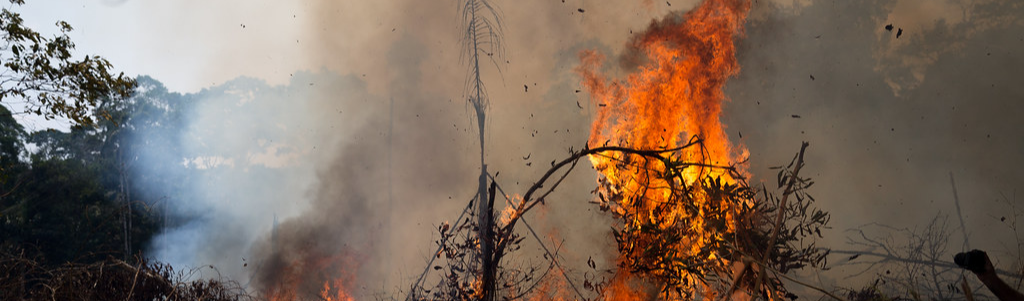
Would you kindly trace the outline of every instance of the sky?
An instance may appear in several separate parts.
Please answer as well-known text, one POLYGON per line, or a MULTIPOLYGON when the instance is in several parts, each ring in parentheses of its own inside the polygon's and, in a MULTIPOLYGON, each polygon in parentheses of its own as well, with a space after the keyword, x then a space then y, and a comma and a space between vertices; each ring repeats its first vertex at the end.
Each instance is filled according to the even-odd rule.
MULTIPOLYGON (((1020 241, 998 217, 1014 216, 1015 192, 1024 176, 1019 169, 1024 142, 1020 85, 1023 42, 1019 3, 990 0, 876 0, 856 2, 823 0, 754 1, 746 37, 739 41, 740 74, 727 84, 724 120, 731 138, 749 147, 752 173, 773 180, 768 167, 788 162, 803 140, 811 143, 807 170, 819 183, 812 191, 822 208, 834 214, 828 242, 837 249, 849 248, 846 230, 877 222, 914 231, 938 213, 955 214, 949 174, 956 178, 967 226, 965 233, 977 237, 974 247, 1003 250, 1020 241), (899 39, 883 28, 889 23, 905 32, 899 39)), ((461 97, 465 67, 459 58, 457 10, 455 1, 267 1, 263 0, 213 1, 82 1, 31 1, 19 10, 30 27, 47 33, 57 19, 69 22, 76 29, 71 35, 80 53, 99 54, 128 75, 150 75, 172 91, 191 94, 245 75, 273 86, 293 86, 295 73, 327 71, 354 78, 361 94, 378 101, 397 98, 394 114, 405 119, 410 147, 425 147, 433 157, 409 159, 410 166, 451 153, 472 153, 472 119, 461 97), (440 147, 430 140, 432 131, 452 143, 440 147), (417 124, 420 115, 433 121, 417 124)), ((524 167, 521 158, 531 154, 538 166, 557 158, 586 141, 592 111, 573 71, 579 50, 596 49, 613 58, 632 34, 669 12, 691 8, 697 1, 643 1, 524 0, 499 2, 505 19, 506 56, 485 73, 492 97, 489 163, 513 189, 525 187, 542 169, 524 167)), ((439 160, 428 168, 411 168, 406 179, 411 187, 433 191, 430 196, 470 195, 473 189, 440 180, 426 180, 432 170, 447 175, 466 174, 466 182, 472 182, 472 165, 452 157, 439 160)), ((585 238, 569 238, 571 243, 601 245, 604 226, 585 225, 602 217, 593 212, 548 224, 549 232, 593 233, 585 238)), ((329 178, 362 151, 340 141, 326 148, 342 155, 318 157, 307 172, 309 178, 329 178)), ((424 224, 437 224, 459 210, 460 201, 433 206, 416 203, 422 214, 406 218, 412 222, 395 241, 415 236, 424 224)), ((553 216, 571 215, 580 202, 552 204, 546 214, 553 216)), ((592 190, 593 174, 584 173, 566 186, 592 190)), ((334 193, 313 182, 307 204, 317 204, 317 196, 334 193)), ((373 132, 351 124, 338 134, 356 136, 373 132)), ((372 117, 384 112, 367 110, 364 125, 381 125, 372 117)), ((421 254, 398 265, 414 271, 421 254)), ((1004 251, 999 263, 1019 264, 1004 251)), ((412 199, 415 189, 397 193, 412 199)), ((297 120, 302 116, 281 116, 282 120, 297 120)), ((428 238, 418 243, 431 246, 428 238)))
POLYGON ((56 29, 52 25, 57 19, 66 21, 76 28, 73 35, 78 50, 83 53, 96 53, 106 58, 126 74, 145 74, 159 79, 172 91, 191 92, 244 75, 262 78, 270 82, 280 84, 286 82, 289 72, 320 67, 302 58, 303 49, 308 48, 308 36, 303 34, 306 29, 309 6, 298 2, 265 1, 30 1, 20 9, 29 26, 38 30, 56 29))

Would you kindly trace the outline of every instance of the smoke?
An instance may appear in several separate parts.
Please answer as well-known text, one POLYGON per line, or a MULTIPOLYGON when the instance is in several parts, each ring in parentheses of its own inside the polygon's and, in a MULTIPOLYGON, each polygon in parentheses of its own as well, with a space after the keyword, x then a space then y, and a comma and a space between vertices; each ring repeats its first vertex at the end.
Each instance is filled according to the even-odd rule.
POLYGON ((165 233, 154 239, 152 248, 157 258, 181 266, 215 265, 220 273, 242 280, 246 279, 249 245, 259 236, 270 231, 276 218, 291 217, 308 208, 310 190, 316 179, 315 167, 333 156, 330 150, 344 139, 367 139, 335 134, 364 123, 364 112, 374 110, 362 82, 354 76, 341 76, 324 72, 318 73, 298 72, 287 86, 270 86, 259 80, 244 77, 194 94, 178 95, 161 95, 157 91, 155 97, 170 98, 174 117, 166 127, 176 129, 169 133, 140 133, 135 144, 146 145, 145 140, 159 135, 171 141, 168 146, 146 147, 140 157, 145 167, 140 173, 162 175, 163 181, 140 181, 137 185, 149 185, 146 190, 162 201, 171 217, 165 233))
POLYGON ((747 27, 747 37, 740 42, 741 75, 729 83, 728 92, 732 97, 726 115, 732 137, 745 141, 752 153, 753 173, 793 153, 801 140, 812 142, 808 162, 817 180, 816 195, 837 213, 837 229, 868 222, 900 220, 918 224, 935 213, 919 209, 925 206, 949 212, 953 205, 948 173, 955 173, 962 197, 972 195, 967 216, 976 229, 994 226, 985 222, 1000 192, 1012 192, 1022 175, 1018 169, 1019 125, 1013 117, 1023 109, 1015 100, 1020 98, 1022 88, 1008 83, 1018 76, 1021 60, 1008 50, 1021 44, 1018 33, 1022 22, 1011 17, 1021 8, 1004 1, 972 6, 972 21, 955 23, 941 18, 926 20, 898 18, 902 1, 877 0, 861 3, 834 3, 816 2, 790 10, 769 4, 755 5, 755 17, 747 27), (883 27, 891 23, 897 28, 890 32, 883 27), (901 38, 895 36, 899 28, 905 30, 901 38), (904 24, 927 24, 908 28, 904 24))
MULTIPOLYGON (((366 257, 358 272, 359 284, 348 287, 363 296, 376 292, 404 290, 422 271, 434 250, 437 224, 456 218, 473 194, 477 171, 472 154, 476 148, 474 119, 462 89, 467 66, 461 63, 457 6, 415 1, 403 1, 368 4, 326 2, 314 9, 323 15, 309 24, 318 34, 308 59, 322 61, 332 70, 365 74, 368 91, 382 99, 394 99, 394 129, 392 173, 393 203, 372 202, 365 222, 346 224, 317 218, 322 214, 343 216, 354 208, 338 205, 387 195, 386 187, 370 184, 352 184, 387 174, 382 156, 388 148, 369 145, 339 145, 339 157, 322 168, 352 168, 351 162, 378 162, 358 174, 345 172, 318 172, 318 191, 336 191, 330 199, 318 194, 312 209, 291 222, 283 222, 277 233, 277 257, 292 258, 303 255, 305 240, 334 241, 334 246, 359 244, 360 236, 338 232, 376 232, 374 241, 356 249, 366 257), (299 234, 295 240, 284 239, 286 227, 295 227, 294 233, 320 232, 314 239, 299 234)), ((606 27, 605 18, 620 18, 615 11, 593 6, 580 13, 582 1, 567 3, 536 1, 501 5, 506 27, 505 44, 530 46, 510 50, 505 61, 486 62, 484 74, 491 98, 486 135, 488 167, 507 194, 521 193, 550 166, 549 161, 566 157, 570 148, 580 149, 588 138, 590 109, 572 73, 578 51, 587 48, 605 48, 598 39, 608 37, 592 29, 606 27)), ((592 208, 582 215, 579 206, 586 206, 595 178, 590 171, 583 171, 565 184, 567 192, 552 198, 565 200, 550 207, 550 222, 535 223, 545 233, 590 233, 566 238, 571 244, 599 246, 599 252, 567 251, 561 252, 581 267, 588 256, 611 254, 613 250, 606 222, 592 223, 587 220, 608 220, 592 208)), ((370 132, 387 129, 387 122, 363 126, 370 132)), ((632 2, 635 11, 646 14, 648 9, 632 2)), ((615 35, 612 40, 624 41, 629 37, 615 35)), ((564 242, 544 241, 550 246, 564 242)), ((268 282, 281 282, 279 277, 268 282)))
MULTIPOLYGON (((1013 194, 1022 182, 1020 124, 1018 117, 1024 110, 1019 101, 1024 90, 1013 81, 1022 76, 1020 55, 1010 50, 1022 46, 1021 6, 1010 1, 960 2, 875 0, 854 2, 813 1, 789 6, 767 3, 755 4, 745 39, 739 42, 740 75, 728 83, 727 92, 733 101, 725 106, 724 120, 732 139, 744 142, 751 152, 751 172, 764 178, 773 175, 766 167, 783 163, 797 151, 800 141, 809 141, 806 174, 818 183, 810 190, 822 207, 832 213, 832 230, 825 233, 829 247, 849 250, 843 231, 871 223, 881 223, 898 228, 921 229, 938 213, 950 215, 952 224, 957 220, 949 174, 954 174, 971 247, 992 250, 1004 257, 995 259, 1008 269, 1019 254, 1008 254, 1020 240, 1000 218, 1012 216, 1013 194)), ((963 238, 957 226, 949 235, 948 257, 962 250, 963 238)), ((834 270, 833 275, 846 278, 856 267, 834 270)), ((832 263, 848 262, 844 257, 832 263)))
MULTIPOLYGON (((287 270, 315 264, 312 258, 344 256, 336 271, 299 280, 315 291, 325 278, 348 275, 357 280, 345 285, 361 296, 404 289, 420 273, 433 251, 436 225, 456 217, 476 189, 475 128, 463 87, 466 66, 460 63, 457 4, 446 2, 399 0, 362 2, 321 1, 310 3, 304 16, 306 54, 294 58, 325 69, 295 72, 287 84, 274 86, 245 77, 180 98, 194 109, 182 113, 174 146, 143 157, 149 166, 180 165, 181 190, 166 193, 175 222, 151 244, 156 257, 176 265, 215 265, 220 273, 246 283, 265 285, 281 281, 287 270)), ((831 246, 842 246, 842 230, 871 222, 905 221, 904 227, 925 222, 937 210, 953 212, 948 172, 955 173, 973 248, 999 249, 998 239, 973 239, 999 227, 1000 192, 1011 196, 1021 177, 1020 99, 1024 91, 1015 81, 1021 74, 1020 6, 1002 0, 974 6, 963 19, 908 14, 906 1, 876 0, 855 2, 813 1, 754 2, 745 37, 739 43, 740 74, 728 82, 724 119, 731 140, 745 143, 751 154, 751 174, 766 177, 774 175, 767 167, 788 161, 802 140, 811 142, 805 171, 819 183, 811 190, 823 208, 834 213, 831 246), (882 27, 890 23, 905 30, 899 39, 882 27)), ((594 49, 611 57, 621 55, 631 34, 671 11, 691 9, 696 1, 665 3, 635 0, 583 5, 583 0, 498 2, 504 17, 508 59, 483 69, 490 96, 487 166, 507 193, 523 192, 555 160, 586 143, 593 111, 573 71, 579 50, 594 49)), ((608 229, 609 218, 587 204, 596 174, 582 169, 571 175, 543 209, 525 217, 544 233, 562 234, 543 243, 563 246, 564 263, 583 267, 587 258, 604 259, 599 268, 610 268, 615 251, 608 229)))

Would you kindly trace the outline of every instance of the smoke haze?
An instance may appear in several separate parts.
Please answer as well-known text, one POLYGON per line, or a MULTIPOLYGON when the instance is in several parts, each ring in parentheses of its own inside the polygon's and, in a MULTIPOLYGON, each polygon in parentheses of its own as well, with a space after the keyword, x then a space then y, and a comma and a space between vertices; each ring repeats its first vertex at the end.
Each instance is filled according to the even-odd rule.
MULTIPOLYGON (((462 90, 467 67, 460 57, 457 7, 453 1, 321 1, 308 4, 302 35, 304 53, 292 59, 324 69, 293 72, 287 83, 274 85, 244 77, 182 97, 196 104, 181 126, 182 158, 189 167, 189 194, 175 199, 175 212, 182 219, 152 244, 158 258, 179 265, 216 265, 220 272, 244 282, 269 283, 291 263, 322 255, 342 253, 362 263, 344 267, 359 280, 351 286, 359 297, 404 288, 420 273, 435 247, 437 224, 456 218, 476 190, 476 126, 462 90)), ((955 215, 948 173, 954 173, 973 249, 1005 250, 1014 238, 1000 219, 1022 178, 1024 88, 1021 84, 1024 7, 1011 1, 985 1, 964 7, 955 1, 871 0, 872 1, 755 1, 744 38, 737 43, 741 73, 727 83, 723 120, 732 141, 745 144, 751 153, 749 171, 758 179, 775 177, 767 167, 787 163, 803 140, 811 142, 805 172, 819 183, 810 190, 822 208, 833 213, 833 230, 825 234, 829 246, 844 250, 844 230, 876 221, 903 228, 923 224, 938 212, 955 215), (902 37, 883 28, 889 23, 904 30, 902 37)), ((491 97, 487 128, 488 167, 508 194, 524 191, 555 161, 587 141, 593 110, 573 71, 579 50, 593 49, 616 58, 632 35, 669 12, 690 9, 697 1, 609 1, 603 2, 528 0, 496 2, 502 8, 508 55, 483 70, 491 97)), ((609 268, 616 253, 608 229, 610 219, 587 203, 597 175, 581 167, 541 209, 526 218, 552 237, 546 244, 564 244, 565 263, 582 267, 588 257, 605 260, 599 268, 609 268)), ((1012 257, 996 252, 997 264, 1009 265, 1012 257)), ((959 239, 951 239, 950 256, 960 248, 959 239)))

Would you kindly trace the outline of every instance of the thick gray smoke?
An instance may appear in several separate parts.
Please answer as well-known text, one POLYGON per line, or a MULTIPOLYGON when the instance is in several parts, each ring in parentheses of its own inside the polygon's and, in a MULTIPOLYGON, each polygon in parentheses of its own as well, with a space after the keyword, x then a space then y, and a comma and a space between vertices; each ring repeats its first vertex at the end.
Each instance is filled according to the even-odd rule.
POLYGON ((1015 83, 1022 73, 1020 54, 1012 50, 1021 45, 1020 5, 999 1, 973 6, 964 20, 957 23, 941 19, 922 27, 904 27, 922 21, 890 17, 901 12, 891 10, 899 1, 880 0, 852 3, 815 2, 795 10, 781 10, 770 5, 755 6, 755 17, 748 26, 747 38, 741 42, 741 76, 729 83, 730 102, 724 121, 730 125, 730 134, 746 143, 752 152, 754 173, 794 152, 800 140, 810 141, 813 148, 808 163, 818 179, 817 194, 836 215, 837 229, 870 222, 922 223, 937 211, 954 214, 949 172, 955 174, 970 233, 983 236, 998 225, 998 199, 1012 194, 1024 174, 1020 169, 1021 121, 1018 117, 1024 110, 1020 103, 1024 88, 1015 83), (895 26, 891 32, 884 28, 888 23, 895 26))
MULTIPOLYGON (((360 263, 341 267, 360 279, 350 286, 361 296, 403 288, 417 276, 433 250, 436 225, 455 218, 475 191, 475 125, 462 90, 466 65, 460 65, 456 5, 413 1, 323 2, 310 5, 308 55, 301 58, 326 66, 326 70, 296 73, 288 85, 269 86, 257 80, 242 79, 182 97, 196 106, 187 113, 179 139, 188 168, 186 193, 167 206, 188 217, 152 243, 158 257, 179 265, 215 264, 220 272, 244 283, 273 283, 290 267, 314 264, 311 258, 342 254, 360 263)), ((917 8, 950 9, 900 0, 755 2, 739 51, 742 73, 727 84, 728 101, 723 119, 733 140, 746 144, 751 154, 750 172, 760 179, 775 176, 767 167, 788 162, 802 140, 811 142, 805 172, 819 183, 811 191, 823 209, 833 212, 833 230, 825 234, 831 247, 843 250, 843 230, 876 221, 907 228, 927 222, 935 213, 955 214, 948 173, 955 174, 972 249, 1006 250, 1001 243, 1017 243, 998 218, 1006 215, 1004 198, 1014 205, 1013 193, 1021 178, 1023 87, 1018 83, 1022 75, 1022 7, 1009 1, 988 1, 960 13, 919 14, 917 8)), ((635 1, 602 2, 529 0, 501 3, 509 57, 485 72, 492 103, 488 117, 488 166, 508 194, 520 193, 546 170, 551 160, 564 158, 570 147, 580 148, 587 139, 592 109, 573 72, 579 50, 596 49, 614 58, 631 35, 670 10, 689 9, 694 3, 635 1)), ((609 268, 615 255, 606 217, 587 203, 596 175, 582 167, 535 217, 548 245, 565 244, 561 254, 570 265, 584 266, 586 258, 605 259, 600 268, 609 268)), ((310 275, 309 283, 337 275, 310 275)), ((959 249, 959 241, 951 242, 950 255, 959 249)))
MULTIPOLYGON (((1009 225, 1020 203, 1013 196, 1024 178, 1022 167, 1022 123, 1024 87, 1018 83, 1024 72, 1019 48, 1024 45, 1022 7, 1013 1, 870 1, 811 1, 791 8, 763 2, 755 4, 745 39, 740 42, 741 74, 728 83, 727 92, 732 98, 723 117, 732 139, 744 142, 751 152, 751 173, 770 179, 774 174, 766 167, 787 162, 802 141, 810 141, 806 173, 817 181, 811 192, 832 215, 833 230, 825 234, 828 246, 842 251, 857 248, 846 244, 847 230, 874 223, 921 231, 936 214, 949 216, 948 246, 942 257, 946 262, 965 247, 950 181, 950 172, 955 178, 970 248, 988 249, 999 267, 1010 270, 1019 268, 1019 238, 1009 225)), ((827 285, 860 286, 844 278, 866 266, 840 268, 831 273, 841 281, 827 285)), ((832 256, 833 264, 847 263, 849 255, 832 256)), ((905 245, 909 237, 896 235, 892 245, 905 245)), ((868 233, 884 239, 885 232, 868 233)))

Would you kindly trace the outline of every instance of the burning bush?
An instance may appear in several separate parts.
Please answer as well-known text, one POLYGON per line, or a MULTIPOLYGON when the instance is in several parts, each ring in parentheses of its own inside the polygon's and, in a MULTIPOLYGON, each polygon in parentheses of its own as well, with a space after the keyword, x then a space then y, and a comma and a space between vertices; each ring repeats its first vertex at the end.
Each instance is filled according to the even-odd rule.
MULTIPOLYGON (((526 212, 544 202, 580 160, 587 157, 601 176, 595 193, 601 209, 611 213, 616 221, 612 231, 619 251, 619 270, 613 278, 596 284, 586 280, 583 286, 607 300, 654 298, 649 289, 656 288, 667 299, 732 297, 736 294, 761 295, 774 300, 790 296, 780 280, 789 270, 812 266, 824 267, 826 252, 803 240, 820 234, 830 215, 812 207, 813 199, 803 191, 814 183, 798 176, 807 143, 789 165, 778 172, 778 198, 765 187, 755 189, 746 184, 748 174, 743 168, 747 151, 730 143, 719 119, 726 80, 739 72, 733 40, 740 35, 751 2, 744 0, 705 0, 691 11, 657 20, 629 42, 621 61, 628 74, 622 81, 601 75, 603 56, 592 51, 581 52, 581 66, 576 69, 598 110, 586 147, 552 166, 521 198, 512 199, 500 224, 492 220, 496 182, 489 193, 482 192, 474 199, 454 225, 443 224, 436 258, 444 257, 446 264, 430 265, 444 273, 436 287, 422 287, 423 276, 412 286, 411 300, 517 299, 536 289, 543 292, 547 285, 538 285, 553 267, 565 274, 554 252, 544 246, 545 258, 553 262, 547 270, 498 267, 508 253, 517 249, 525 234, 517 234, 516 226, 526 212), (470 209, 474 201, 481 208, 475 216, 470 209)), ((567 275, 566 280, 580 299, 585 299, 567 275)), ((481 176, 481 191, 487 181, 481 176)))

